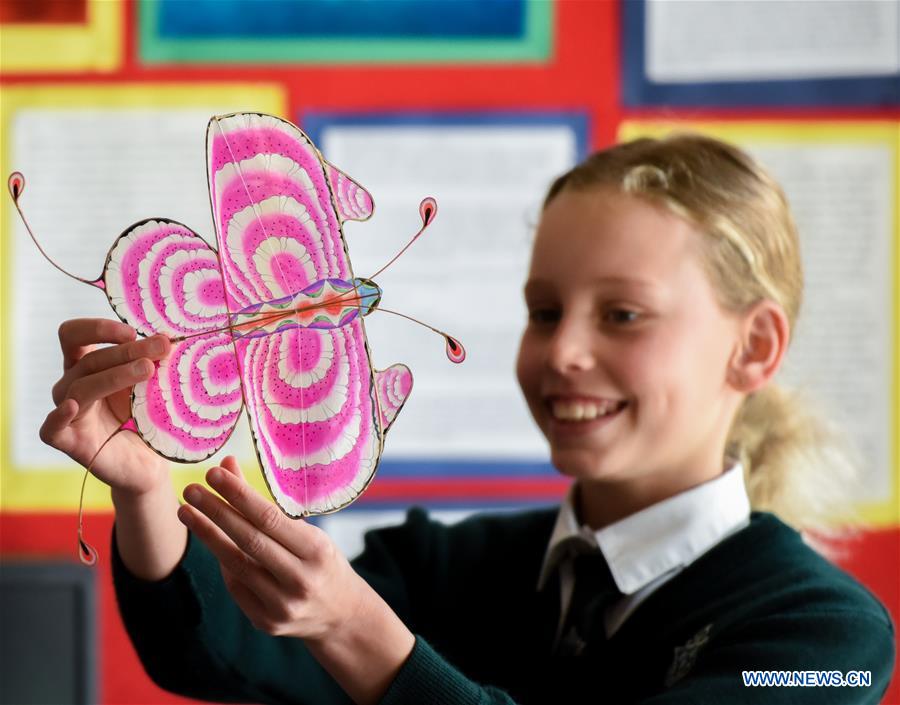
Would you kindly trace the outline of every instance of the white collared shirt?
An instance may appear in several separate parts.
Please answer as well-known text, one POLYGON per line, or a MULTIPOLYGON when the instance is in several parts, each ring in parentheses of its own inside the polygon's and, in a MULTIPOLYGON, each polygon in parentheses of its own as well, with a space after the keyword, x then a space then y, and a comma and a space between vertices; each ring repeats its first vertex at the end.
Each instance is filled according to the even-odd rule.
POLYGON ((592 549, 599 548, 606 560, 617 586, 624 596, 607 610, 604 616, 607 637, 612 636, 643 601, 687 566, 728 536, 749 525, 750 505, 744 482, 742 465, 737 462, 719 476, 635 513, 597 531, 579 525, 574 504, 576 487, 572 486, 560 508, 544 559, 537 587, 542 590, 558 566, 561 592, 560 629, 564 621, 574 588, 573 562, 570 553, 561 551, 561 544, 576 536, 592 549))

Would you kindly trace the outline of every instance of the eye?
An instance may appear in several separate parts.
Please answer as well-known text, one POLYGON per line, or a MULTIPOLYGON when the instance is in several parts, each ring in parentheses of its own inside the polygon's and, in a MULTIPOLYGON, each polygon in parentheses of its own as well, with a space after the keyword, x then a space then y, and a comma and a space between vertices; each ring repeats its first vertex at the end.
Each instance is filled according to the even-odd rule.
POLYGON ((528 315, 529 321, 539 324, 545 324, 554 323, 558 321, 560 317, 560 313, 559 309, 551 307, 535 307, 529 308, 528 315))
POLYGON ((639 318, 639 313, 630 309, 616 308, 607 311, 604 315, 604 321, 616 324, 626 324, 636 322, 639 318))

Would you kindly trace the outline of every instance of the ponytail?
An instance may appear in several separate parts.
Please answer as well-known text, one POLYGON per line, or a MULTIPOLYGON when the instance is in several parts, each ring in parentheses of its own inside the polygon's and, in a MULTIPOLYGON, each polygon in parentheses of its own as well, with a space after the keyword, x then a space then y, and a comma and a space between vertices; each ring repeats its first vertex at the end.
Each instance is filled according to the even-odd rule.
POLYGON ((852 526, 861 522, 849 501, 859 483, 858 462, 850 442, 838 428, 815 410, 811 401, 795 391, 771 383, 745 399, 732 424, 727 441, 727 454, 742 463, 745 481, 752 509, 776 513, 785 523, 804 533, 805 539, 819 551, 833 556, 837 549, 836 541, 849 535, 852 526))

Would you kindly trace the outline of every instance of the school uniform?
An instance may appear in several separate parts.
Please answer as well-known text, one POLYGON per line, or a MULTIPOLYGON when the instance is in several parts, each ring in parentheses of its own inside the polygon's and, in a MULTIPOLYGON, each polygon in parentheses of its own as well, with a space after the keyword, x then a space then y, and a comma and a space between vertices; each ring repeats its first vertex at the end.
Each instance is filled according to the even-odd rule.
POLYGON ((611 637, 643 601, 700 556, 728 536, 748 525, 751 511, 740 464, 735 464, 717 478, 651 506, 598 531, 579 524, 575 508, 577 485, 573 485, 559 510, 538 581, 538 589, 544 589, 549 581, 557 576, 560 583, 560 630, 569 610, 575 582, 573 554, 599 550, 605 560, 620 595, 603 614, 606 637, 611 637))
MULTIPOLYGON (((489 705, 579 703, 640 703, 662 705, 697 703, 879 703, 890 679, 894 658, 894 628, 884 607, 860 583, 804 545, 799 534, 771 514, 750 511, 739 465, 718 477, 595 532, 579 526, 571 492, 560 508, 476 516, 449 527, 431 520, 422 509, 411 509, 404 524, 367 533, 364 552, 351 563, 416 634, 415 648, 381 701, 387 705, 489 705), (861 687, 745 687, 742 670, 811 671, 871 671, 871 684, 861 687)), ((113 575, 123 621, 150 676, 162 687, 199 699, 269 703, 344 703, 351 702, 296 638, 274 637, 255 630, 227 593, 214 557, 191 536, 185 555, 170 577, 158 582, 139 581, 124 566, 113 541, 113 575)))

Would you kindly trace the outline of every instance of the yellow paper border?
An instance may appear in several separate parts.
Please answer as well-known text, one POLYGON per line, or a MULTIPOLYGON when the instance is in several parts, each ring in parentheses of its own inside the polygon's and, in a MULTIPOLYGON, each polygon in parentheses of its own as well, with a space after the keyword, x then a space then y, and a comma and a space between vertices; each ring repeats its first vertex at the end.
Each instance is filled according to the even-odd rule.
MULTIPOLYGON (((164 108, 179 109, 229 105, 233 111, 248 110, 286 116, 287 97, 282 87, 276 84, 214 83, 175 83, 171 84, 128 84, 115 86, 96 84, 31 84, 27 86, 7 86, 3 88, 0 116, 0 145, 9 145, 13 123, 19 110, 33 108, 98 108, 110 110, 164 108)), ((4 390, 9 390, 12 372, 9 349, 2 321, 8 320, 10 302, 14 293, 8 290, 13 248, 34 246, 29 242, 14 242, 10 234, 15 232, 14 219, 18 217, 6 191, 6 179, 14 168, 8 148, 0 151, 4 192, 0 198, 0 222, 3 234, 0 238, 0 511, 71 511, 77 509, 82 475, 79 466, 60 455, 60 464, 52 467, 15 467, 12 461, 9 441, 11 434, 10 420, 15 412, 15 400, 4 390)), ((95 510, 111 508, 108 489, 98 481, 89 479, 85 490, 85 509, 95 510)), ((205 469, 215 464, 212 460, 203 464, 185 465, 173 464, 173 481, 177 487, 201 480, 205 469)), ((264 492, 266 488, 259 472, 247 472, 253 486, 264 492)), ((251 448, 241 463, 250 470, 257 466, 251 448)), ((47 389, 32 390, 44 398, 53 380, 47 380, 47 389)), ((46 277, 59 275, 48 263, 46 277)), ((27 189, 23 198, 23 209, 28 213, 27 189)), ((118 233, 110 233, 110 245, 118 233)), ((205 140, 204 134, 197 134, 197 140, 205 140)), ((206 169, 201 162, 196 169, 206 169)), ((25 177, 39 178, 39 173, 25 177)), ((123 175, 128 165, 122 165, 123 175)))
POLYGON ((88 0, 86 24, 42 23, 0 25, 0 69, 5 73, 69 72, 94 71, 111 73, 122 65, 124 28, 124 3, 120 0, 88 0))
POLYGON ((891 430, 890 451, 892 466, 890 496, 882 501, 859 504, 858 508, 863 520, 875 527, 896 526, 900 523, 900 122, 879 120, 867 121, 736 121, 732 122, 673 120, 624 121, 619 127, 619 140, 628 140, 643 136, 659 137, 673 131, 686 130, 696 131, 739 144, 762 140, 786 143, 825 143, 848 142, 856 144, 876 143, 892 147, 894 166, 893 238, 892 275, 893 313, 891 322, 893 346, 893 374, 891 398, 892 416, 888 423, 891 430))

